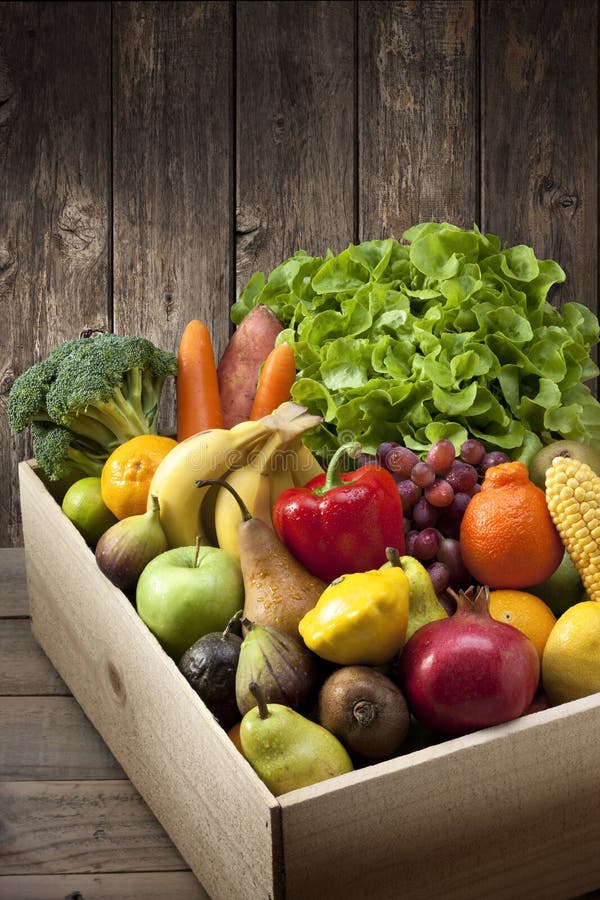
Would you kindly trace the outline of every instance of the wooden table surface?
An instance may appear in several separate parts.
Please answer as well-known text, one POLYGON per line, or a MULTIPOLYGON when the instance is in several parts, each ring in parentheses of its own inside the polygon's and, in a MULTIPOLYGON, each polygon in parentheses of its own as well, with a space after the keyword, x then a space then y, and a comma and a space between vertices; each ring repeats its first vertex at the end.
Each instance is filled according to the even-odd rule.
POLYGON ((5 900, 67 900, 207 900, 208 896, 63 683, 32 637, 28 610, 23 549, 0 549, 0 899, 5 900))

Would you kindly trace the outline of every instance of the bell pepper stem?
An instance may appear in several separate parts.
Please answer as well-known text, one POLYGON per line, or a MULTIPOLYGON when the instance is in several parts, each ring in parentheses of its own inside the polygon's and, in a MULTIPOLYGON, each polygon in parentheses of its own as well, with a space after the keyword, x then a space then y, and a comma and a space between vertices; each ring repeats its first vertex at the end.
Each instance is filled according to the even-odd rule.
POLYGON ((339 447, 335 452, 328 466, 326 476, 325 482, 322 489, 324 493, 343 484, 340 470, 343 458, 348 455, 355 460, 361 452, 361 445, 357 442, 349 442, 339 447))

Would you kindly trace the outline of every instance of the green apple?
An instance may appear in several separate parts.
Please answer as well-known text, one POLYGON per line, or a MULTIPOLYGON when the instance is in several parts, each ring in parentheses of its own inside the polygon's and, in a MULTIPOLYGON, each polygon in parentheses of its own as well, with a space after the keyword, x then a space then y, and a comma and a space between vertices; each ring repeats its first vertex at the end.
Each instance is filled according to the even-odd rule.
POLYGON ((149 562, 141 573, 136 590, 136 605, 138 613, 169 655, 177 661, 196 640, 211 632, 224 631, 230 619, 244 606, 244 589, 241 569, 237 559, 222 549, 208 546, 198 547, 186 546, 165 551, 149 562))

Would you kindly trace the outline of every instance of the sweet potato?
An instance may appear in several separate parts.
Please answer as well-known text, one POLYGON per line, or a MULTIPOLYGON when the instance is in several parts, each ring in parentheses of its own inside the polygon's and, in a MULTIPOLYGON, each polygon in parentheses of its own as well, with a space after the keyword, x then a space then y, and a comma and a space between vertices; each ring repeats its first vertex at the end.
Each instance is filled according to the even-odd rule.
POLYGON ((277 335, 282 331, 283 325, 271 310, 263 305, 258 305, 250 311, 236 329, 224 351, 217 369, 218 384, 223 414, 223 423, 225 428, 230 428, 239 422, 247 420, 250 416, 257 385, 260 367, 274 346, 277 335))

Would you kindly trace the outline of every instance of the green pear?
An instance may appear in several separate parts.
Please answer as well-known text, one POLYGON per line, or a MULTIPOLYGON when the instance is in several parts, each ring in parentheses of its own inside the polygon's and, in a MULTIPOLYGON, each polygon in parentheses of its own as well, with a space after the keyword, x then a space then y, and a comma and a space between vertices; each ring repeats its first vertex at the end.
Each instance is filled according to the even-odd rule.
POLYGON ((256 699, 258 705, 249 710, 242 719, 240 730, 240 741, 244 755, 260 778, 275 796, 322 781, 353 770, 353 764, 345 748, 331 732, 288 707, 277 703, 266 704, 262 690, 253 682, 249 687, 256 699))
POLYGON ((405 573, 409 582, 409 614, 406 637, 406 643, 417 629, 430 622, 448 617, 445 609, 438 598, 427 570, 417 559, 411 556, 400 556, 396 548, 386 548, 386 554, 389 561, 381 567, 400 566, 405 573))
POLYGON ((565 550, 563 558, 559 566, 551 576, 543 582, 525 589, 530 593, 540 597, 550 608, 557 618, 571 606, 583 600, 588 599, 585 594, 581 578, 568 552, 565 550))

